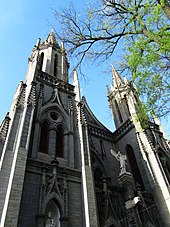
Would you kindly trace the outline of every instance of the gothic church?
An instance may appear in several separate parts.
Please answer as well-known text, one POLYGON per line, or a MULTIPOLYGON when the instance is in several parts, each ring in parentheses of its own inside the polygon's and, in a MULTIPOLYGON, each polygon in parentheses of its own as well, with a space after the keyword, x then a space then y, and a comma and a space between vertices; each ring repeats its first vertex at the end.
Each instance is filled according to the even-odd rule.
POLYGON ((133 83, 121 78, 113 67, 113 83, 108 89, 108 99, 116 127, 116 131, 112 132, 99 122, 90 109, 85 97, 81 97, 77 72, 74 69, 72 85, 68 79, 69 64, 64 44, 59 46, 52 32, 43 43, 39 38, 33 49, 28 64, 28 69, 25 82, 20 82, 15 93, 10 111, 6 116, 0 127, 0 227, 7 227, 142 227, 170 227, 170 147, 169 142, 165 137, 158 119, 153 122, 147 120, 144 124, 148 126, 143 128, 143 123, 137 117, 139 106, 141 102, 138 96, 133 83))

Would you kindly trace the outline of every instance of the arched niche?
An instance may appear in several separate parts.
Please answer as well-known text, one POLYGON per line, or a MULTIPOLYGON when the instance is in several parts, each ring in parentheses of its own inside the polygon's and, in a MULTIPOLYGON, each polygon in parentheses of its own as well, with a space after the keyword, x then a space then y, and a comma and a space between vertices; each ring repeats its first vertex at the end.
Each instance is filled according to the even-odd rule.
POLYGON ((113 217, 111 216, 109 216, 103 226, 106 227, 121 227, 121 226, 120 222, 113 217))
POLYGON ((58 227, 62 226, 60 224, 60 219, 61 215, 60 210, 57 204, 54 200, 50 200, 47 205, 45 211, 46 218, 45 219, 45 227, 58 227))

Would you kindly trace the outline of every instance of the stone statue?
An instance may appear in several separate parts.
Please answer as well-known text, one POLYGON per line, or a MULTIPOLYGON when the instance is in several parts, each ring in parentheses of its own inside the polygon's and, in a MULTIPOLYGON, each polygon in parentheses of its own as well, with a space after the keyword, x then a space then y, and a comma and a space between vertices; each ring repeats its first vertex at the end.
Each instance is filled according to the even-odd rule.
POLYGON ((126 172, 126 158, 127 160, 126 155, 124 155, 119 151, 117 154, 112 148, 110 151, 113 156, 119 161, 120 165, 120 174, 118 175, 121 175, 126 172))
POLYGON ((54 219, 50 216, 52 216, 50 211, 49 210, 48 215, 46 221, 45 227, 55 227, 54 219))

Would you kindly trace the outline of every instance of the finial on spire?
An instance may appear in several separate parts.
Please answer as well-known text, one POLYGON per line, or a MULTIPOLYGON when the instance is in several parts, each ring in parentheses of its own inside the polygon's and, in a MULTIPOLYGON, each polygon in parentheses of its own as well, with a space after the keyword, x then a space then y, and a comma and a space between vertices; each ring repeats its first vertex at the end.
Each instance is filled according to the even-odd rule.
POLYGON ((76 69, 74 69, 73 72, 73 84, 75 87, 75 93, 76 95, 75 99, 78 103, 79 102, 81 101, 80 88, 78 77, 78 75, 76 69))
POLYGON ((112 66, 112 74, 114 83, 114 87, 118 87, 116 88, 120 87, 120 85, 124 83, 122 79, 118 73, 115 69, 113 65, 112 66))
POLYGON ((61 48, 64 50, 65 50, 65 46, 63 41, 61 44, 61 48))
POLYGON ((41 39, 39 37, 37 40, 36 47, 39 47, 41 42, 41 39))
POLYGON ((63 41, 61 44, 61 50, 63 54, 66 54, 66 51, 65 46, 63 41))

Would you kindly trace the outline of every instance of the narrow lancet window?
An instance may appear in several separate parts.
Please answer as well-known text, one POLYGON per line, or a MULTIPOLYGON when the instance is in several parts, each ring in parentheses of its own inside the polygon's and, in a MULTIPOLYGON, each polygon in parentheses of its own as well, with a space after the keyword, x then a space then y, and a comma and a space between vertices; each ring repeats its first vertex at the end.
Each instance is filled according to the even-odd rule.
POLYGON ((127 145, 127 156, 130 166, 133 176, 135 183, 136 184, 140 185, 141 189, 144 190, 144 185, 139 169, 136 159, 135 155, 134 154, 133 148, 129 145, 127 145))
POLYGON ((63 158, 64 156, 64 133, 62 128, 60 126, 57 130, 56 137, 56 156, 59 157, 63 158))
POLYGON ((130 112, 128 102, 127 97, 128 96, 124 95, 124 98, 127 109, 129 116, 131 115, 130 112))
POLYGON ((49 127, 47 122, 44 122, 41 127, 40 143, 39 152, 41 152, 47 154, 48 154, 48 150, 49 134, 49 127))
POLYGON ((44 53, 42 51, 40 58, 40 71, 42 71, 43 67, 44 55, 44 53))
POLYGON ((120 123, 124 122, 123 121, 119 107, 117 101, 115 99, 115 105, 118 116, 120 123))
POLYGON ((58 62, 58 58, 56 53, 55 55, 54 62, 54 75, 56 78, 57 74, 58 62))

